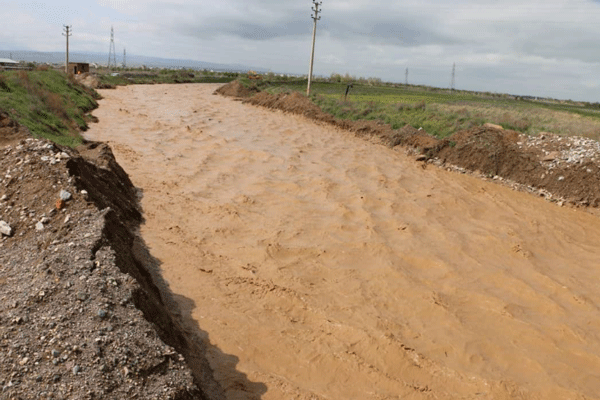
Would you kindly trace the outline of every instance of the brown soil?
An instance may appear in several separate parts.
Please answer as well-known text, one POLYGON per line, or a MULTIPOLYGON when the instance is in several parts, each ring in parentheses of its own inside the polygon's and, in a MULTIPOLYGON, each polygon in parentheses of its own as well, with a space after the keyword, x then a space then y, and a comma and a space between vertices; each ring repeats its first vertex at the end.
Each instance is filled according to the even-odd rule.
POLYGON ((256 89, 251 89, 244 86, 238 81, 233 81, 228 84, 221 87, 215 91, 215 94, 220 94, 225 96, 241 98, 249 97, 251 95, 257 92, 256 89))
POLYGON ((96 75, 89 73, 82 73, 84 74, 79 74, 74 76, 76 80, 85 86, 89 88, 96 89, 100 87, 101 85, 100 81, 96 75))
POLYGON ((13 120, 10 117, 7 113, 0 110, 0 147, 10 145, 16 143, 20 140, 30 137, 29 133, 27 129, 21 126, 13 120))
MULTIPOLYGON (((425 155, 427 160, 434 160, 441 164, 457 166, 490 177, 501 177, 525 186, 529 190, 565 200, 573 205, 598 207, 600 203, 600 153, 596 160, 585 160, 572 164, 565 164, 551 168, 549 164, 543 162, 543 156, 539 148, 523 146, 522 142, 527 142, 527 138, 518 132, 499 129, 491 124, 481 127, 459 132, 442 141, 421 130, 417 130, 410 126, 394 131, 387 125, 374 121, 357 121, 341 120, 323 112, 306 97, 297 92, 274 95, 262 92, 245 100, 246 103, 300 115, 318 121, 327 123, 352 132, 362 137, 374 137, 390 147, 401 145, 410 147, 425 155)), ((229 91, 228 86, 239 85, 238 81, 220 88, 220 93, 225 94, 229 91)), ((568 144, 553 140, 560 145, 554 146, 553 150, 563 150, 568 144)))
MULTIPOLYGON (((100 120, 85 135, 91 139, 107 141, 136 186, 143 190, 144 223, 140 230, 182 310, 186 331, 204 340, 208 361, 227 399, 469 399, 598 399, 600 360, 598 269, 600 221, 594 214, 558 205, 467 174, 453 173, 416 162, 402 147, 375 145, 344 130, 300 116, 253 106, 212 94, 218 85, 158 85, 125 87, 102 92, 104 99, 95 114, 100 120)), ((489 137, 487 133, 465 135, 503 147, 515 146, 555 161, 538 161, 551 173, 571 162, 569 152, 550 156, 508 133, 489 137)), ((432 144, 425 135, 408 129, 375 141, 400 140, 432 144)), ((369 123, 364 131, 368 137, 378 126, 369 123)), ((443 146, 457 149, 462 138, 443 146)), ((486 148, 479 142, 466 145, 486 148)))

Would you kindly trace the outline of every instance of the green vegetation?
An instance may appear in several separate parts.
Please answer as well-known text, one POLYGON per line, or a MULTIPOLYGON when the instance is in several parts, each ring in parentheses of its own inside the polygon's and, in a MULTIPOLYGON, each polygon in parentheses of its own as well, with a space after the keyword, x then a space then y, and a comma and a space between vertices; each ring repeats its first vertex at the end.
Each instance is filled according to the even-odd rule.
POLYGON ((91 118, 85 114, 97 107, 96 99, 100 98, 96 92, 81 85, 71 78, 67 79, 63 73, 50 70, 40 70, 36 71, 20 71, 0 72, 0 109, 9 113, 12 118, 29 129, 34 136, 46 138, 62 145, 75 146, 81 143, 80 131, 87 129, 87 121, 91 118))
POLYGON ((130 68, 128 69, 118 69, 113 71, 109 70, 99 71, 98 75, 101 87, 108 88, 133 84, 163 84, 186 83, 227 83, 239 78, 237 73, 224 72, 220 73, 208 71, 199 71, 182 69, 178 70, 171 70, 167 69, 157 70, 152 70, 134 69, 130 68))
MULTIPOLYGON (((452 91, 424 86, 383 83, 375 78, 354 78, 333 73, 330 78, 316 79, 311 88, 311 100, 324 111, 342 119, 359 120, 381 120, 396 129, 408 124, 416 128, 422 128, 430 134, 443 138, 463 129, 467 129, 487 123, 491 123, 528 134, 537 134, 542 131, 565 135, 585 136, 600 140, 600 105, 548 99, 539 100, 503 94, 463 91, 452 91), (348 84, 352 84, 347 99, 345 95, 348 84)), ((239 80, 246 85, 254 85, 265 91, 276 93, 296 91, 306 93, 306 80, 295 80, 264 77, 260 81, 251 81, 245 78, 239 80)))

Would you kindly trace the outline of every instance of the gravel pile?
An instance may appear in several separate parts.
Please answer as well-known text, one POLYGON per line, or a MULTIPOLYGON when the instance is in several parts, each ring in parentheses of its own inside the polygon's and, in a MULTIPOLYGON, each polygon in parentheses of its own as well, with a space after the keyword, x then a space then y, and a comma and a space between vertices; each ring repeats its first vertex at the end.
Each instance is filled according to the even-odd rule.
POLYGON ((537 136, 524 136, 524 142, 526 147, 540 152, 540 159, 546 165, 548 169, 554 169, 564 164, 582 164, 590 162, 600 164, 600 142, 588 138, 578 137, 566 137, 545 133, 537 136))

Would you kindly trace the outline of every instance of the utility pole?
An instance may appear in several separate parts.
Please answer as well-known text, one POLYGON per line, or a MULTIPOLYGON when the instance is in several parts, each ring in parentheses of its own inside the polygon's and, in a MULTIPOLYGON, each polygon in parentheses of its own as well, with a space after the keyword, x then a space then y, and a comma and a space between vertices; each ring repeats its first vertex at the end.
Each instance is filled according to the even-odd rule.
POLYGON ((63 36, 66 36, 66 57, 65 72, 68 77, 69 74, 69 37, 72 36, 71 26, 65 25, 64 24, 64 29, 63 36))
POLYGON ((405 85, 408 85, 408 76, 409 72, 408 68, 406 68, 405 75, 405 85))
POLYGON ((315 45, 316 35, 317 21, 321 19, 319 15, 320 10, 318 9, 322 3, 317 1, 318 0, 313 0, 314 7, 311 9, 315 12, 311 17, 314 21, 313 33, 312 38, 312 48, 310 61, 310 65, 308 79, 307 92, 307 96, 310 96, 311 83, 312 79, 313 69, 314 57, 315 45))
POLYGON ((450 85, 450 90, 451 92, 454 91, 455 87, 455 69, 456 65, 454 62, 452 70, 451 84, 450 85))
POLYGON ((112 64, 115 68, 117 67, 116 60, 116 53, 114 39, 114 29, 111 25, 111 39, 109 51, 108 67, 110 70, 111 64, 111 56, 112 58, 112 64))
POLYGON ((123 68, 126 68, 126 49, 124 49, 123 58, 123 68))

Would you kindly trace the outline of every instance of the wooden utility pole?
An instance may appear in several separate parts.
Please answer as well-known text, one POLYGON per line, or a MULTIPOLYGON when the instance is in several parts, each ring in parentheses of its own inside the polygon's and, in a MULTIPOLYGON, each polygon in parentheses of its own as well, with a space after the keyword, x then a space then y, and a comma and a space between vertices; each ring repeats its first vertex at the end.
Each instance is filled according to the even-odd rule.
POLYGON ((450 92, 453 92, 455 89, 455 78, 456 64, 454 63, 453 65, 452 72, 450 88, 450 92))
POLYGON ((313 71, 314 56, 315 46, 316 35, 317 21, 321 19, 319 15, 320 10, 318 9, 322 3, 315 0, 313 0, 314 6, 312 9, 314 11, 314 15, 311 16, 314 21, 313 33, 312 38, 312 48, 310 62, 307 90, 307 96, 310 96, 311 83, 313 71))
POLYGON ((63 36, 66 36, 66 57, 65 72, 68 77, 69 71, 69 37, 72 36, 71 26, 65 25, 64 24, 64 29, 63 36))

